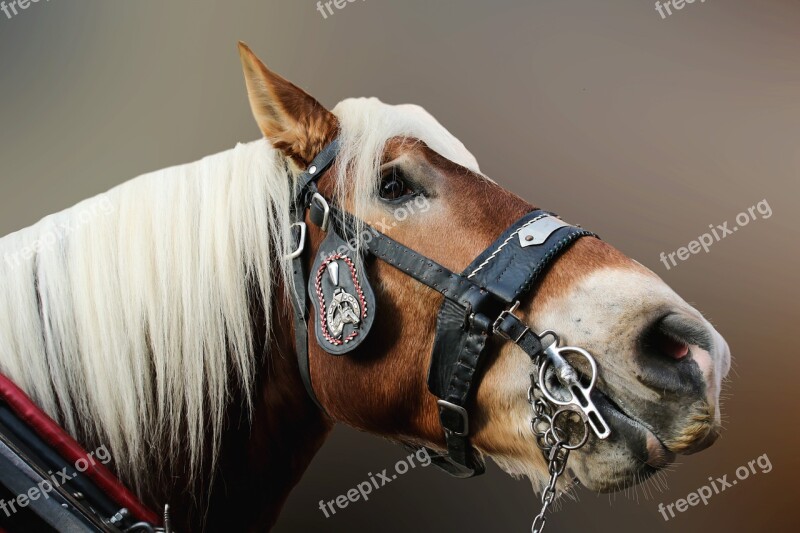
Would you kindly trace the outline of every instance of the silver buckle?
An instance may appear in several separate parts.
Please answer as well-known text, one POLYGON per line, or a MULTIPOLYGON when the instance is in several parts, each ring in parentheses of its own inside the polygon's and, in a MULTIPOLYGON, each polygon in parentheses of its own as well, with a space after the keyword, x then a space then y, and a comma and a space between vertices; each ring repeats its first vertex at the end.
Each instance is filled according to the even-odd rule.
POLYGON ((466 437, 469 433, 469 426, 468 413, 464 408, 447 401, 439 399, 437 403, 439 407, 453 411, 459 415, 463 423, 463 432, 452 431, 445 428, 445 430, 459 437, 466 437))
POLYGON ((284 259, 288 260, 292 260, 297 258, 301 256, 304 250, 306 237, 307 227, 306 222, 295 222, 290 227, 290 231, 296 226, 300 228, 300 241, 297 249, 292 252, 288 254, 284 255, 284 259))
MULTIPOLYGON (((507 316, 513 315, 520 306, 520 302, 518 299, 510 308, 503 311, 494 322, 492 328, 492 332, 497 335, 508 340, 513 340, 507 334, 499 329, 500 326, 507 316)), ((523 334, 523 335, 527 332, 527 328, 523 334)))
POLYGON ((323 209, 323 221, 320 229, 324 232, 328 231, 330 215, 330 207, 326 199, 319 193, 315 193, 312 197, 312 202, 316 201, 323 209))

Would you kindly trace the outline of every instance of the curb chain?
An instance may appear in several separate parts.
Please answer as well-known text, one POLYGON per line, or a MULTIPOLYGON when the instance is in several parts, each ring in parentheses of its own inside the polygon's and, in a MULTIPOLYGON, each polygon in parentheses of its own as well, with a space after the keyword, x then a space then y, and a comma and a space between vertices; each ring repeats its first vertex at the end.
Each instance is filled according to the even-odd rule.
MULTIPOLYGON (((537 381, 538 371, 530 375, 531 383, 527 396, 528 403, 532 406, 533 416, 531 422, 531 430, 538 446, 542 451, 548 461, 549 482, 541 494, 541 500, 542 508, 534 520, 531 529, 532 533, 542 533, 546 524, 546 512, 557 496, 556 485, 559 478, 565 471, 570 452, 581 447, 587 442, 589 434, 589 425, 578 411, 568 408, 557 409, 545 398, 537 381), (580 419, 584 426, 584 434, 581 441, 571 445, 569 438, 569 431, 566 425, 569 419, 575 420, 580 419), (560 420, 564 420, 562 425, 558 425, 560 420)), ((540 357, 534 361, 537 369, 542 361, 540 357)))

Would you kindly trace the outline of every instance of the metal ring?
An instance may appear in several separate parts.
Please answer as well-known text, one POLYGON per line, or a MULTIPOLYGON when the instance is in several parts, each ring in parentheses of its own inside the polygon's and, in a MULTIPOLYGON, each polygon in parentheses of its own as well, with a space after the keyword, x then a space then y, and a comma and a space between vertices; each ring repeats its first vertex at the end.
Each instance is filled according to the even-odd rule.
POLYGON ((563 408, 555 412, 551 418, 554 428, 556 428, 560 431, 567 431, 560 428, 556 425, 558 416, 562 414, 577 415, 583 423, 584 429, 584 435, 578 444, 573 445, 569 443, 569 440, 561 440, 562 446, 564 449, 571 450, 575 450, 584 446, 588 440, 590 432, 589 424, 581 414, 573 409, 563 408))
POLYGON ((549 416, 545 415, 541 415, 536 417, 531 420, 531 430, 536 438, 543 438, 548 434, 549 429, 552 425, 552 421, 549 416), (536 427, 540 424, 546 424, 548 428, 543 431, 541 431, 536 427))
MULTIPOLYGON (((545 398, 556 405, 565 406, 570 405, 575 403, 574 395, 570 390, 570 399, 566 401, 555 398, 548 388, 545 379, 547 370, 552 364, 551 360, 547 357, 542 364, 539 370, 539 378, 540 388, 545 398)), ((576 353, 582 356, 589 362, 591 370, 591 376, 590 383, 586 390, 591 393, 596 383, 598 371, 597 370, 597 364, 593 356, 587 351, 582 348, 567 346, 566 347, 554 348, 555 352, 559 355, 566 353, 576 353)))
POLYGON ((551 448, 555 447, 561 443, 565 442, 561 436, 556 433, 564 433, 561 429, 551 425, 545 433, 543 438, 546 444, 551 448))

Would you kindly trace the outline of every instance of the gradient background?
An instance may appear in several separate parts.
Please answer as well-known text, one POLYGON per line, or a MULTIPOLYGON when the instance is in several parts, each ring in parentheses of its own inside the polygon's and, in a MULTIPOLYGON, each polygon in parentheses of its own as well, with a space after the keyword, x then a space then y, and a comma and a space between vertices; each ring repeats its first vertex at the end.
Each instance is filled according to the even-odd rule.
MULTIPOLYGON (((468 145, 489 175, 521 195, 586 226, 654 270, 709 317, 730 342, 735 360, 724 406, 727 430, 717 445, 705 453, 681 460, 663 493, 598 496, 581 488, 578 502, 565 502, 549 522, 549 531, 780 531, 797 530, 796 490, 800 364, 794 336, 798 330, 798 177, 800 120, 800 1, 697 1, 663 21, 649 0, 534 0, 369 0, 353 3, 324 21, 313 0, 68 2, 37 3, 10 21, 0 12, 0 234, 8 233, 144 172, 196 159, 259 136, 248 109, 235 43, 245 39, 269 65, 331 106, 346 96, 377 96, 390 103, 414 102, 423 105, 468 145), (669 503, 766 452, 772 461, 772 473, 756 475, 666 524, 657 512, 658 502, 669 503), (769 200, 774 217, 759 221, 667 272, 658 254, 672 251, 763 199, 769 200)), ((527 482, 514 481, 492 466, 485 477, 461 482, 432 469, 416 469, 327 520, 318 509, 319 499, 332 499, 406 455, 397 446, 343 427, 337 429, 289 500, 276 531, 527 531, 539 507, 527 482)))

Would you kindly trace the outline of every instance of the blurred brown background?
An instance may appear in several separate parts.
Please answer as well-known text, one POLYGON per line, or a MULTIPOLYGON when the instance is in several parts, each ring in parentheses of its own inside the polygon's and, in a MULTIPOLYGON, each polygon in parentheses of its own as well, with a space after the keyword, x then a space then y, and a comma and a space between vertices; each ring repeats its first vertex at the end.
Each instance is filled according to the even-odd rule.
MULTIPOLYGON (((686 459, 668 478, 669 488, 646 499, 644 491, 607 497, 579 490, 580 502, 565 502, 547 526, 552 531, 795 531, 800 366, 795 337, 798 320, 798 176, 800 125, 800 2, 788 0, 694 2, 663 21, 650 0, 436 0, 369 0, 353 3, 324 20, 314 0, 176 1, 139 0, 135 2, 39 2, 10 20, 0 12, 0 234, 8 233, 146 171, 193 160, 258 136, 247 105, 235 44, 244 39, 275 69, 331 106, 346 96, 377 96, 391 103, 418 102, 436 116, 474 151, 485 172, 513 191, 588 227, 664 277, 683 296, 707 314, 731 344, 735 360, 724 409, 727 422, 723 439, 709 451, 686 459), (658 502, 669 503, 767 452, 774 470, 753 477, 666 523, 657 511, 658 502), (775 212, 667 272, 658 254, 672 251, 765 198, 775 212)), ((494 467, 483 478, 458 482, 431 468, 412 472, 327 520, 317 508, 320 499, 331 499, 405 456, 400 447, 339 427, 291 498, 276 531, 526 531, 539 507, 527 482, 513 481, 494 467)))

